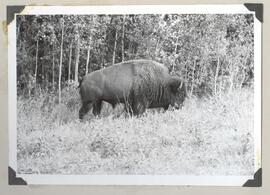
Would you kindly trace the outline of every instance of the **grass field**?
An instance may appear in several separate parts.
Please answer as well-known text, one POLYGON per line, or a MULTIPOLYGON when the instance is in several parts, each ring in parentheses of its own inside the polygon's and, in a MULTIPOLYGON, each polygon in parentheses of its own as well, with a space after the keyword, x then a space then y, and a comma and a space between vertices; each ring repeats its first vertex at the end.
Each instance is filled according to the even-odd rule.
POLYGON ((245 89, 230 95, 224 95, 216 98, 204 99, 188 98, 181 110, 169 110, 165 113, 150 110, 141 117, 127 117, 122 112, 122 107, 118 106, 114 111, 107 103, 103 107, 101 117, 95 118, 89 113, 81 123, 78 119, 78 111, 80 107, 80 100, 77 89, 66 90, 62 94, 62 104, 57 103, 55 95, 41 94, 37 97, 32 99, 25 99, 18 96, 17 109, 17 153, 18 173, 57 174, 167 174, 190 175, 244 175, 253 174, 254 165, 253 120, 253 91, 245 89))

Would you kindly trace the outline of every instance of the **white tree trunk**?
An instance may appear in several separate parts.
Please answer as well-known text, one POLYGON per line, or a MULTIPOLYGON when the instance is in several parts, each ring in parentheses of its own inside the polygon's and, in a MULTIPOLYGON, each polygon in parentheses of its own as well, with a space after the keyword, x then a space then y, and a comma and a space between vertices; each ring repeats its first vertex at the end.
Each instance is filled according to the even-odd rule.
POLYGON ((68 70, 68 84, 70 82, 71 68, 72 54, 72 50, 73 44, 71 41, 70 48, 69 57, 68 70))
POLYGON ((172 67, 172 72, 176 71, 175 70, 175 58, 177 53, 178 39, 179 38, 177 38, 174 51, 174 61, 172 67))
POLYGON ((59 98, 58 96, 59 102, 60 104, 61 102, 61 84, 62 68, 62 63, 63 55, 62 57, 63 51, 63 40, 64 26, 62 28, 61 40, 60 53, 60 58, 59 69, 59 73, 58 86, 59 98))
POLYGON ((112 63, 114 66, 115 62, 115 56, 117 44, 117 39, 118 33, 116 28, 115 37, 114 45, 113 56, 112 63))
POLYGON ((196 64, 196 60, 194 60, 193 64, 192 77, 192 83, 190 93, 190 98, 192 96, 193 92, 193 90, 195 82, 195 72, 196 64))
POLYGON ((232 91, 234 83, 233 84, 235 71, 233 68, 233 65, 231 65, 230 76, 230 84, 228 92, 230 94, 232 91))
POLYGON ((160 37, 158 37, 155 48, 155 55, 157 58, 159 50, 159 48, 158 50, 159 46, 160 37))
POLYGON ((35 71, 35 75, 34 73, 35 79, 34 83, 35 85, 35 91, 36 93, 37 81, 37 76, 38 62, 38 53, 39 41, 37 38, 36 45, 36 58, 35 71))
POLYGON ((75 82, 78 82, 78 72, 79 64, 80 50, 80 39, 78 36, 77 43, 77 52, 76 56, 75 69, 75 73, 74 78, 75 82))
POLYGON ((123 17, 122 31, 122 46, 121 44, 122 48, 122 63, 124 60, 124 42, 125 28, 125 14, 123 17))
POLYGON ((85 70, 85 75, 87 75, 89 71, 89 64, 90 58, 91 44, 91 38, 90 36, 89 43, 87 51, 87 56, 86 69, 85 68, 86 72, 85 70))
POLYGON ((217 62, 216 73, 215 71, 214 85, 214 94, 217 95, 217 82, 218 76, 220 65, 220 57, 218 56, 217 62))
POLYGON ((54 52, 54 44, 53 46, 53 56, 52 63, 53 61, 52 74, 52 81, 53 91, 55 87, 55 65, 54 52))

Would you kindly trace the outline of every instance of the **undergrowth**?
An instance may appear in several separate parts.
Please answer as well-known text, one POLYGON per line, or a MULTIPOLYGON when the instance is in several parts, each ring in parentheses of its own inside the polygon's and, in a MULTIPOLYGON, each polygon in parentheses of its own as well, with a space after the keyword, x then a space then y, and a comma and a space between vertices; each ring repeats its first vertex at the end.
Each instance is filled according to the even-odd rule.
POLYGON ((193 97, 186 100, 181 110, 170 109, 165 112, 153 110, 148 110, 142 117, 128 117, 123 111, 121 104, 113 110, 110 105, 105 103, 100 117, 95 117, 89 112, 83 121, 78 120, 78 111, 80 107, 80 100, 78 90, 74 88, 67 88, 63 90, 61 103, 59 105, 56 94, 41 93, 34 98, 26 99, 18 96, 17 103, 17 155, 18 173, 55 174, 166 174, 189 175, 244 175, 253 174, 254 165, 253 120, 254 116, 253 91, 245 89, 231 94, 224 94, 214 98, 200 99, 193 97))

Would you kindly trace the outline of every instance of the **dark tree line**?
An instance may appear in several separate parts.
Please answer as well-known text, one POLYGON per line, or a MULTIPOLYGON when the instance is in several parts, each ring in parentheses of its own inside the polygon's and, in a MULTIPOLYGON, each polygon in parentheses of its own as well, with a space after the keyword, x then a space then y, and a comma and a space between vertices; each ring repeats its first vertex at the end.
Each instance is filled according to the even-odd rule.
POLYGON ((116 63, 133 59, 151 59, 162 63, 168 67, 172 74, 176 74, 187 81, 189 95, 217 95, 224 91, 229 92, 240 89, 244 86, 252 86, 253 82, 254 49, 253 16, 249 14, 182 14, 156 15, 147 15, 25 15, 17 16, 17 71, 18 95, 33 96, 37 90, 46 90, 50 92, 58 92, 60 100, 62 88, 68 86, 73 82, 78 82, 79 78, 88 73, 112 65, 116 63))

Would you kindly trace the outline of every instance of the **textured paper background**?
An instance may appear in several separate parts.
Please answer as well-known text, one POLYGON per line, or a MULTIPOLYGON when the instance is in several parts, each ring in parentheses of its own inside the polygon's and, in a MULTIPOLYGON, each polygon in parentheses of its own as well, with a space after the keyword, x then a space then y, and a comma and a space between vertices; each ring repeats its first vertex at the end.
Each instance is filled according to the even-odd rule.
POLYGON ((270 194, 270 170, 269 166, 270 162, 270 156, 268 150, 270 146, 268 139, 270 138, 269 131, 270 124, 269 122, 270 118, 269 101, 270 91, 268 85, 270 82, 270 76, 268 76, 269 71, 270 57, 268 53, 270 49, 269 45, 270 29, 270 25, 268 16, 270 9, 270 4, 268 0, 260 1, 242 1, 236 0, 224 1, 205 0, 201 1, 169 0, 164 1, 160 0, 131 0, 127 1, 123 0, 109 0, 91 1, 83 0, 73 1, 61 0, 57 1, 49 0, 44 1, 8 0, 1 0, 0 17, 1 21, 0 44, 0 101, 0 195, 19 194, 58 194, 67 195, 76 193, 83 194, 156 194, 215 194, 219 193, 220 195, 231 194, 254 194, 258 195, 263 194, 270 194), (263 122, 262 126, 263 130, 262 135, 262 151, 263 183, 261 188, 226 187, 186 187, 151 186, 8 186, 8 127, 7 116, 8 110, 7 103, 8 99, 7 92, 7 68, 7 34, 5 26, 6 14, 6 5, 100 5, 142 4, 222 4, 227 3, 231 4, 248 3, 252 2, 257 3, 264 3, 264 17, 262 43, 263 62, 262 73, 262 80, 263 92, 262 96, 263 100, 262 116, 263 122))

